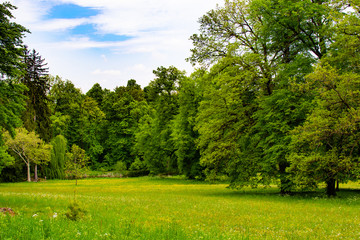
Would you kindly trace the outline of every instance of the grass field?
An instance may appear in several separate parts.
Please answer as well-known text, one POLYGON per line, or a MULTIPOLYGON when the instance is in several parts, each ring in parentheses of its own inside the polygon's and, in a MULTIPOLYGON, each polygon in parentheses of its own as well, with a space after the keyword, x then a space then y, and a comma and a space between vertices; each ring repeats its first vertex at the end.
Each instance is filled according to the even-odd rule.
MULTIPOLYGON (((0 184, 0 207, 10 207, 18 213, 15 217, 0 215, 0 239, 143 239, 360 239, 360 193, 355 190, 342 190, 337 198, 328 199, 324 195, 315 193, 295 196, 279 196, 277 188, 234 191, 226 188, 227 184, 212 184, 169 178, 145 178, 105 179, 89 179, 79 180, 76 187, 74 181, 51 181, 36 183, 28 183, 0 184), (75 199, 88 214, 82 219, 77 221, 69 220, 64 214, 69 211, 68 206, 75 199)), ((359 183, 340 187, 360 189, 359 183)))

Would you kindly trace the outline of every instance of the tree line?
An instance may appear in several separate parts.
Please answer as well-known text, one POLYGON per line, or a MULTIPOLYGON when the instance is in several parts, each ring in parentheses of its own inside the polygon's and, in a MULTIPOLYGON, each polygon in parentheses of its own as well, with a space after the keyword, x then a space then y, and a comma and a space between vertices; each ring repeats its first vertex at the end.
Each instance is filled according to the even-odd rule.
POLYGON ((11 21, 11 12, 15 7, 8 3, 0 4, 1 21, 0 96, 0 124, 2 131, 0 142, 0 159, 1 179, 9 181, 24 175, 24 168, 39 165, 41 176, 61 179, 88 164, 93 169, 112 170, 118 168, 125 169, 135 175, 160 174, 182 174, 189 178, 213 180, 228 179, 232 188, 277 184, 283 194, 300 189, 314 189, 325 182, 328 196, 336 195, 336 182, 358 181, 359 175, 359 163, 360 77, 359 73, 360 21, 360 6, 358 1, 333 1, 225 0, 224 4, 208 12, 199 19, 200 32, 190 37, 194 46, 188 59, 197 69, 189 76, 174 66, 160 67, 153 71, 155 78, 143 89, 132 79, 124 86, 117 87, 113 90, 104 89, 97 83, 85 95, 70 81, 48 75, 45 60, 34 50, 29 50, 21 41, 27 29, 11 21), (20 135, 22 140, 31 134, 40 141, 30 148, 29 163, 13 150, 11 143, 20 135), (37 157, 42 150, 49 153, 37 157), (74 163, 82 163, 78 168, 74 163))

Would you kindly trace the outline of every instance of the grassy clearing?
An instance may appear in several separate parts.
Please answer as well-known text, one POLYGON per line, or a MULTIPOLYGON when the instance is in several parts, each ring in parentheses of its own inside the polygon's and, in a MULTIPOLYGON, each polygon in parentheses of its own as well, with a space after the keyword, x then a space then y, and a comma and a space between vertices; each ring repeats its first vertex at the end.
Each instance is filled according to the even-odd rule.
MULTIPOLYGON (((277 188, 236 191, 226 189, 227 184, 209 184, 170 178, 165 179, 144 177, 144 178, 110 179, 86 179, 78 181, 78 186, 74 186, 74 181, 51 181, 36 183, 0 184, 0 207, 10 207, 18 213, 16 217, 0 216, 0 239, 356 239, 360 238, 360 193, 355 190, 345 190, 340 192, 338 198, 330 199, 318 194, 313 194, 294 196, 279 196, 277 188), (68 206, 75 199, 88 213, 87 217, 79 221, 72 221, 64 217, 68 206)), ((360 184, 352 184, 344 187, 360 190, 360 184)))

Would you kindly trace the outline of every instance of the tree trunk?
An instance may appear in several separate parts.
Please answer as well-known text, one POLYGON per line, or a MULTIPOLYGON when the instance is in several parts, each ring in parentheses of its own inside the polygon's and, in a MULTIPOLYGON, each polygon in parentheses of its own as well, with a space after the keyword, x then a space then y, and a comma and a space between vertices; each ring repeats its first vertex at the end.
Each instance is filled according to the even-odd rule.
POLYGON ((35 164, 35 170, 34 168, 35 177, 34 175, 35 181, 36 182, 38 182, 38 178, 37 169, 37 164, 35 164))
POLYGON ((287 194, 291 192, 291 188, 292 184, 291 179, 290 181, 287 177, 286 168, 290 166, 289 165, 288 162, 280 162, 279 164, 280 182, 280 193, 283 194, 287 194))
POLYGON ((328 197, 336 196, 336 190, 335 183, 336 183, 335 179, 330 179, 325 183, 327 184, 326 191, 328 197))
POLYGON ((30 182, 31 182, 30 171, 30 163, 26 164, 27 166, 27 181, 30 182))

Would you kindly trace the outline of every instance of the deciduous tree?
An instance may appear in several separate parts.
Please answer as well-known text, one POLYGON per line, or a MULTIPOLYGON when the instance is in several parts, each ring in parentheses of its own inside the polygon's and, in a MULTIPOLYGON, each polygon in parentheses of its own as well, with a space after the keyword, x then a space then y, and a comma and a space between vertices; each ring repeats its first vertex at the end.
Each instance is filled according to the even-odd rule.
POLYGON ((29 32, 26 28, 21 25, 11 21, 14 17, 11 12, 11 11, 16 9, 16 7, 8 2, 0 3, 0 79, 7 78, 13 78, 22 75, 23 65, 21 61, 21 57, 23 56, 24 45, 23 44, 23 38, 25 33, 29 32))
POLYGON ((67 159, 65 163, 65 172, 67 176, 68 177, 75 178, 76 180, 76 186, 77 184, 77 179, 87 172, 88 168, 88 166, 87 165, 90 159, 89 158, 86 154, 85 150, 81 149, 81 148, 74 144, 71 148, 71 151, 66 154, 67 159))
POLYGON ((57 135, 51 142, 52 148, 51 154, 51 158, 48 166, 46 169, 46 176, 50 179, 64 179, 65 177, 65 166, 66 158, 67 146, 67 142, 65 138, 61 135, 57 135))
MULTIPOLYGON (((16 134, 13 139, 8 133, 6 136, 6 144, 9 149, 14 152, 17 156, 23 160, 27 167, 27 181, 31 182, 30 167, 34 163, 36 170, 36 166, 42 164, 47 164, 50 160, 50 155, 51 147, 49 144, 45 144, 34 132, 29 132, 24 128, 17 128, 15 132, 16 134)), ((37 180, 37 173, 35 170, 35 180, 37 180)))
POLYGON ((171 136, 174 143, 175 152, 177 159, 177 163, 180 174, 183 174, 189 178, 203 178, 202 168, 200 165, 200 152, 196 145, 196 141, 199 135, 198 131, 195 130, 196 117, 198 113, 198 109, 203 93, 201 78, 204 73, 202 70, 198 70, 189 78, 184 78, 179 81, 178 99, 179 107, 179 113, 177 114, 172 122, 172 131, 171 136))
POLYGON ((171 123, 178 111, 177 93, 178 87, 178 82, 182 80, 185 76, 185 73, 172 66, 168 67, 169 68, 160 67, 153 71, 156 77, 148 86, 146 92, 147 99, 151 108, 153 108, 152 114, 143 120, 136 135, 136 144, 135 146, 139 153, 144 159, 147 165, 152 173, 166 173, 177 172, 177 161, 175 153, 174 143, 171 137, 172 130, 171 123))
POLYGON ((17 8, 8 2, 0 3, 0 174, 3 167, 7 166, 13 162, 12 158, 6 151, 6 147, 3 140, 3 129, 7 130, 13 137, 15 133, 14 129, 20 126, 21 122, 20 116, 23 109, 24 111, 25 99, 22 93, 25 89, 24 87, 14 82, 14 78, 21 76, 23 67, 21 60, 24 48, 23 43, 24 34, 29 31, 19 24, 11 21, 13 17, 11 11, 17 8))

